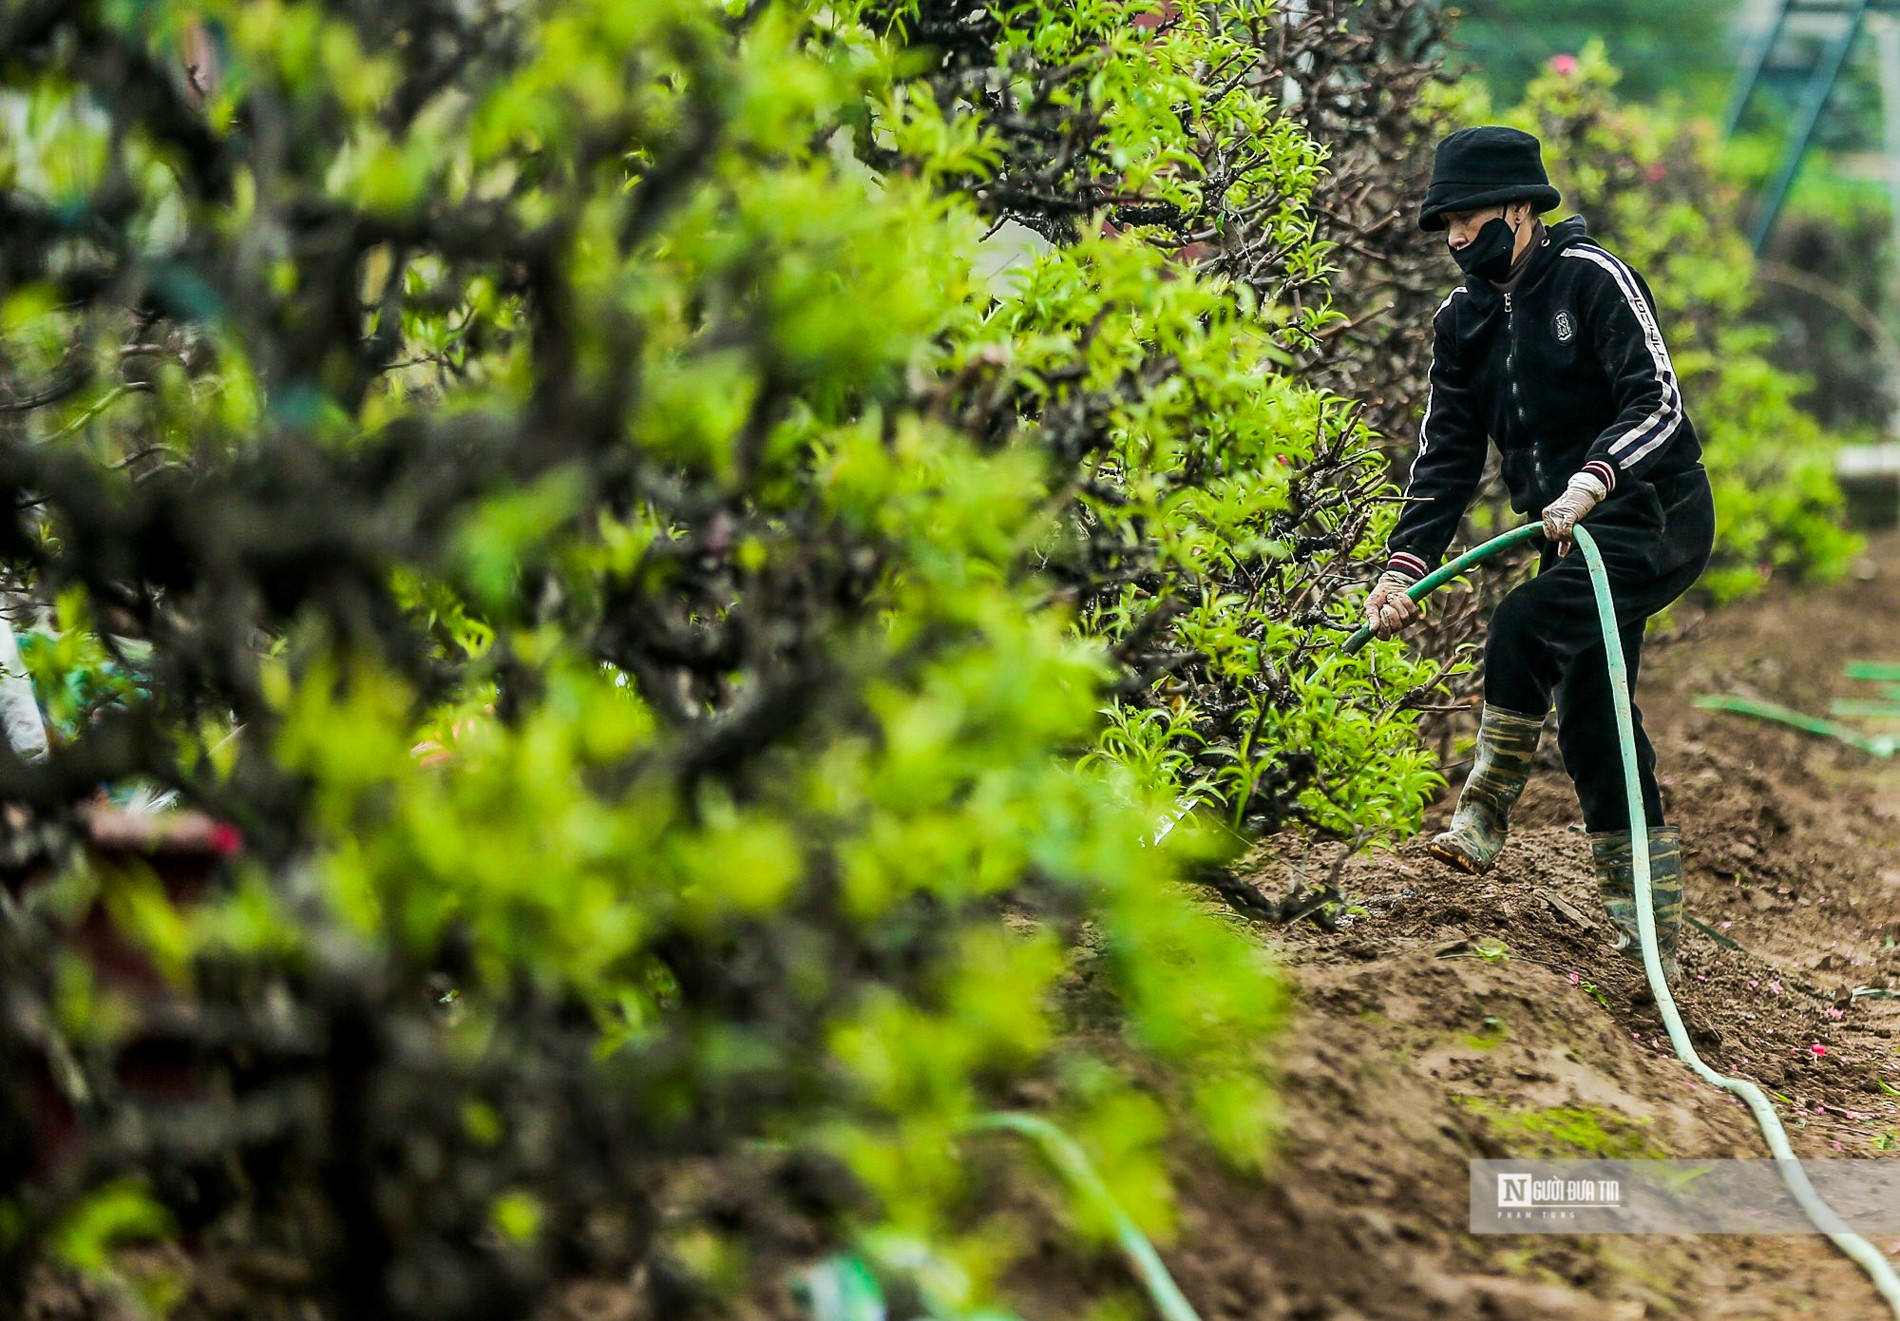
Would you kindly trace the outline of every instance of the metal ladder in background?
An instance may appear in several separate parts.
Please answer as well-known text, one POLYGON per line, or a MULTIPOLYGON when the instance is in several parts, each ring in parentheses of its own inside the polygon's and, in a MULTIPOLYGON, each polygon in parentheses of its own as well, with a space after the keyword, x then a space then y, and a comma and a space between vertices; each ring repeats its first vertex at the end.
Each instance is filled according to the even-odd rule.
MULTIPOLYGON (((1857 40, 1868 26, 1870 16, 1900 12, 1900 0, 1772 0, 1768 22, 1754 32, 1744 48, 1724 121, 1724 134, 1733 135, 1760 88, 1775 84, 1797 94, 1795 116, 1776 168, 1758 201, 1748 237, 1758 255, 1765 247, 1857 40)), ((1889 101, 1888 121, 1894 123, 1893 99, 1900 90, 1889 86, 1883 69, 1883 92, 1889 101)), ((1890 140, 1887 145, 1890 154, 1900 145, 1890 140)))

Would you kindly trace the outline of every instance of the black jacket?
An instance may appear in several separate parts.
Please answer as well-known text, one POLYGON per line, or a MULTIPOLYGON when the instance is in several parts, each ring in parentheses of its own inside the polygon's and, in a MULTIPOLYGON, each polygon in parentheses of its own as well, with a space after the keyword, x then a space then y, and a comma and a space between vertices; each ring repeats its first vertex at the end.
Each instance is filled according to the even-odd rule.
POLYGON ((1641 488, 1700 468, 1700 447, 1653 311, 1654 302, 1642 277, 1589 238, 1582 218, 1574 217, 1552 227, 1509 296, 1475 276, 1451 293, 1434 318, 1434 350, 1425 418, 1406 494, 1409 499, 1389 543, 1391 567, 1419 576, 1438 566, 1479 486, 1488 438, 1497 444, 1514 509, 1535 515, 1560 494, 1575 473, 1588 469, 1609 488, 1611 501, 1654 496, 1641 488))

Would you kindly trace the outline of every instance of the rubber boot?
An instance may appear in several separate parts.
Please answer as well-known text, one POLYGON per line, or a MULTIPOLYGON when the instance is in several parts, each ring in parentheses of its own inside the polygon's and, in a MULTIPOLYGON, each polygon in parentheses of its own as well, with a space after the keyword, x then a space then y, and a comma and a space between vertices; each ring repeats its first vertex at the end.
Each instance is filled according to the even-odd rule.
POLYGON ((1428 848, 1432 855, 1470 874, 1483 875, 1493 867, 1506 842, 1509 814, 1527 784, 1544 721, 1486 704, 1483 710, 1474 766, 1461 793, 1449 829, 1433 838, 1428 848))
MULTIPOLYGON (((1617 930, 1616 950, 1640 965, 1642 960, 1635 886, 1631 831, 1593 833, 1590 838, 1600 900, 1617 930)), ((1674 982, 1678 973, 1676 953, 1683 908, 1683 890, 1679 830, 1675 827, 1662 827, 1649 830, 1652 899, 1659 954, 1666 980, 1674 982)))

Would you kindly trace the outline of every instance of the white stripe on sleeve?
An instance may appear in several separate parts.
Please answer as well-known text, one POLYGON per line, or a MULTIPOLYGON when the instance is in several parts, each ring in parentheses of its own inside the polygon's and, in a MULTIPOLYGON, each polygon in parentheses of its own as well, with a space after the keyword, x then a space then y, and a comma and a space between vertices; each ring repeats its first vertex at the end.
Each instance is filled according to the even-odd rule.
POLYGON ((1679 429, 1683 415, 1679 385, 1670 358, 1654 316, 1627 266, 1603 250, 1586 244, 1566 248, 1561 255, 1590 260, 1611 274, 1640 325, 1661 387, 1662 400, 1656 412, 1612 443, 1609 452, 1621 468, 1626 469, 1662 445, 1679 429))

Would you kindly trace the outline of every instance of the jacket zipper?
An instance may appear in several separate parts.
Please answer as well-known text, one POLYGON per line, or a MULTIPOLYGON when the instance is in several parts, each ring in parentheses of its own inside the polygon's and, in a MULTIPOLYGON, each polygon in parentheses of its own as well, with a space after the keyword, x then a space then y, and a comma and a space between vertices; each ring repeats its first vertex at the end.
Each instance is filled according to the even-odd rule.
MULTIPOLYGON (((1514 424, 1518 429, 1519 437, 1524 438, 1525 418, 1515 363, 1517 340, 1515 329, 1515 307, 1513 293, 1507 292, 1502 295, 1507 318, 1507 349, 1506 370, 1514 424)), ((1545 486, 1541 455, 1533 437, 1529 443, 1532 459, 1534 482, 1540 494, 1545 486)))

